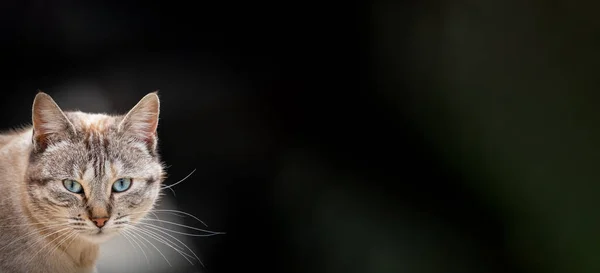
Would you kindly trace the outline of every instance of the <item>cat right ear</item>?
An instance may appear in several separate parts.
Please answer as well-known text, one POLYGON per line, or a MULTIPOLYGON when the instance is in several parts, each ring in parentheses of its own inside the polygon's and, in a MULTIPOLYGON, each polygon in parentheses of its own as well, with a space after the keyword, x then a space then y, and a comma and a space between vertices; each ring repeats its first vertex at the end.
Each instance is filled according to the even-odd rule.
POLYGON ((33 142, 36 149, 45 149, 49 143, 50 138, 54 135, 71 131, 74 132, 74 128, 72 124, 68 119, 60 108, 48 94, 39 91, 34 100, 32 110, 33 134, 33 142))
POLYGON ((145 95, 125 116, 119 125, 119 131, 129 135, 145 143, 151 152, 156 151, 157 139, 157 130, 160 108, 160 101, 156 91, 145 95))

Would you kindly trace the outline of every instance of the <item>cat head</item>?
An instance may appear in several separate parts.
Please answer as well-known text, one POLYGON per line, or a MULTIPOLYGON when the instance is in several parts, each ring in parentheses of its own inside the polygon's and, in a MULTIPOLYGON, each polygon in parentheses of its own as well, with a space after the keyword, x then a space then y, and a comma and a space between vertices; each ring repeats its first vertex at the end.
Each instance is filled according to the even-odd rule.
POLYGON ((126 115, 89 114, 77 111, 64 113, 49 95, 39 92, 34 100, 32 114, 33 127, 31 152, 26 177, 27 187, 26 202, 32 217, 41 224, 61 228, 91 242, 98 243, 106 240, 121 230, 129 228, 147 214, 153 207, 159 197, 160 187, 165 175, 157 149, 157 130, 159 114, 159 99, 156 92, 146 95, 126 115))

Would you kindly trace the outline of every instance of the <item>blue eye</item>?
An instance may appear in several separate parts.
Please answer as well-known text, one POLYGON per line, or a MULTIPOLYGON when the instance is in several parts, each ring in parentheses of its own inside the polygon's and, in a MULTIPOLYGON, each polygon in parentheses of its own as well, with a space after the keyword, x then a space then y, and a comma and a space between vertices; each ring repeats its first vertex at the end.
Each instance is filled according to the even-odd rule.
POLYGON ((114 182, 112 188, 114 192, 121 192, 125 191, 130 188, 132 181, 132 179, 128 178, 120 178, 114 182))
POLYGON ((63 184, 68 191, 75 193, 82 193, 83 191, 82 185, 78 182, 74 180, 69 179, 65 179, 64 181, 63 179, 63 184))

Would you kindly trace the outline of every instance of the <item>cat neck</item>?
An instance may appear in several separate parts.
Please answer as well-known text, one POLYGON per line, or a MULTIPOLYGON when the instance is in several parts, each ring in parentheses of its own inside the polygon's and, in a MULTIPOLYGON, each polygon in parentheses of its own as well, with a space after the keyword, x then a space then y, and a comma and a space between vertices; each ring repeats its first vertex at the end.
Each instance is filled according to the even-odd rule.
POLYGON ((75 264, 81 267, 85 268, 94 266, 99 255, 99 245, 85 240, 80 238, 77 238, 69 245, 62 246, 62 250, 72 258, 75 264))

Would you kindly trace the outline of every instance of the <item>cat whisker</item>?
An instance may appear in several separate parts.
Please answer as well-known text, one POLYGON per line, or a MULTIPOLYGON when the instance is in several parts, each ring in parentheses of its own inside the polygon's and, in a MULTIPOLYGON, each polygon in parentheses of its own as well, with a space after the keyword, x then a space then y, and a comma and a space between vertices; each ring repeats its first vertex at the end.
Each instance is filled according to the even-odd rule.
MULTIPOLYGON (((47 247, 51 245, 52 245, 52 243, 58 239, 62 238, 64 236, 70 235, 70 231, 66 233, 60 234, 55 238, 48 242, 41 248, 31 256, 31 257, 25 265, 27 265, 33 261, 38 254, 47 247)), ((44 240, 47 238, 51 237, 51 236, 60 232, 67 231, 68 231, 69 228, 64 228, 57 231, 51 233, 45 236, 44 235, 44 240)))
POLYGON ((125 229, 123 230, 129 232, 132 237, 137 239, 146 249, 150 249, 149 248, 143 241, 139 240, 136 235, 138 235, 135 232, 131 231, 127 230, 129 229, 125 229))
POLYGON ((149 223, 140 222, 139 224, 142 225, 146 226, 150 226, 166 231, 176 234, 178 234, 193 237, 208 237, 217 235, 219 234, 200 234, 188 233, 175 230, 156 225, 149 223))
POLYGON ((191 264, 193 264, 191 260, 188 259, 188 257, 194 259, 194 257, 182 251, 182 249, 177 245, 163 236, 154 232, 144 229, 140 227, 131 226, 131 228, 135 230, 141 234, 144 234, 157 241, 171 248, 181 255, 191 264))
MULTIPOLYGON (((57 220, 66 220, 70 218, 68 217, 62 217, 58 216, 60 217, 54 217, 45 221, 32 220, 31 223, 27 223, 33 225, 38 224, 55 223, 60 222, 57 220)), ((15 217, 0 217, 0 221, 4 222, 8 222, 13 221, 26 219, 22 216, 17 216, 15 217)), ((0 227, 4 227, 2 226, 0 226, 0 227)))
POLYGON ((21 219, 25 219, 25 217, 21 215, 19 215, 20 216, 6 217, 4 216, 0 218, 0 220, 5 221, 10 220, 21 219))
MULTIPOLYGON (((174 190, 170 187, 169 187, 165 189, 168 189, 172 192, 174 197, 176 197, 176 194, 174 190)), ((159 196, 163 196, 167 194, 163 194, 162 192, 159 192, 159 196)), ((159 190, 163 190, 162 188, 159 190)))
POLYGON ((149 214, 152 214, 156 219, 160 219, 159 218, 154 211, 149 211, 149 214))
POLYGON ((173 193, 175 197, 175 192, 171 188, 174 186, 179 184, 180 183, 181 183, 191 176, 196 170, 195 168, 192 172, 185 177, 179 181, 173 184, 164 186, 165 187, 161 187, 160 190, 166 189, 171 189, 172 193, 173 191, 173 193))
POLYGON ((39 222, 23 224, 10 225, 6 225, 0 226, 0 228, 9 227, 27 227, 31 226, 42 225, 47 226, 47 224, 57 223, 55 222, 57 221, 51 221, 47 222, 39 222))
MULTIPOLYGON (((42 251, 48 247, 51 247, 55 241, 59 240, 56 244, 56 247, 59 247, 64 241, 72 236, 74 232, 70 231, 71 230, 66 230, 66 233, 63 233, 58 235, 53 239, 46 244, 41 248, 33 255, 32 254, 32 258, 29 262, 29 263, 34 260, 35 256, 39 255, 42 251)), ((52 248, 51 251, 47 252, 48 254, 52 253, 52 248)))
MULTIPOLYGON (((150 213, 157 219, 161 220, 156 213, 166 213, 180 217, 183 217, 188 216, 201 223, 206 227, 209 227, 204 222, 197 217, 189 213, 184 212, 179 210, 174 210, 166 209, 160 210, 150 209, 152 210, 148 210, 140 212, 132 213, 133 214, 137 214, 150 213), (182 214, 184 215, 179 215, 182 214)), ((116 220, 121 218, 125 216, 120 216, 122 217, 116 218, 116 220)), ((161 226, 165 226, 162 224, 161 222, 161 226)))
POLYGON ((126 229, 122 230, 123 233, 122 233, 126 238, 126 235, 131 236, 131 240, 137 245, 142 252, 147 261, 148 265, 150 264, 149 260, 144 250, 138 242, 139 241, 135 240, 135 236, 134 235, 129 233, 126 229))
MULTIPOLYGON (((119 234, 128 241, 128 242, 134 250, 134 251, 139 252, 137 248, 135 246, 132 241, 129 237, 125 232, 125 230, 120 230, 122 231, 118 231, 119 234)), ((149 263, 149 261, 147 257, 146 258, 148 265, 149 263)), ((145 257, 145 252, 144 255, 145 257)))
MULTIPOLYGON (((145 233, 146 235, 146 230, 141 227, 137 226, 129 225, 129 228, 134 230, 138 232, 145 233)), ((175 246, 180 249, 182 249, 177 245, 175 246)))
POLYGON ((145 221, 155 221, 163 223, 165 223, 177 226, 184 227, 190 229, 199 231, 209 233, 213 235, 225 234, 225 232, 219 232, 211 231, 194 227, 186 225, 173 222, 164 220, 156 219, 144 218, 139 221, 147 220, 145 221))
MULTIPOLYGON (((166 213, 170 213, 179 216, 181 216, 176 214, 183 214, 186 216, 188 216, 198 221, 204 225, 206 227, 208 227, 208 225, 197 217, 189 213, 183 211, 177 210, 166 209, 163 209, 159 210, 151 210, 154 212, 159 213, 163 212, 166 213)), ((181 217, 183 217, 182 215, 181 217)))
POLYGON ((76 240, 79 235, 79 234, 74 232, 75 235, 73 236, 71 240, 65 247, 65 249, 68 249, 71 244, 76 240))
MULTIPOLYGON (((192 250, 184 243, 180 240, 178 239, 174 236, 152 225, 147 225, 146 229, 150 228, 151 229, 155 230, 156 232, 160 232, 163 234, 172 238, 178 242, 182 245, 189 251, 193 254, 197 261, 198 260, 202 266, 204 266, 204 265, 200 259, 193 250, 192 250)), ((139 227, 142 228, 144 227, 139 227)))
POLYGON ((151 242, 144 237, 140 235, 133 233, 131 233, 147 242, 159 252, 159 253, 165 260, 170 267, 172 267, 171 263, 168 260, 160 250, 151 242))
MULTIPOLYGON (((2 247, 0 247, 0 251, 19 241, 31 236, 36 235, 40 232, 54 229, 55 228, 63 226, 65 226, 68 224, 56 224, 58 225, 46 226, 37 230, 34 230, 27 233, 26 234, 16 238, 6 245, 2 247)), ((19 248, 18 246, 15 250, 19 248)), ((25 244, 21 245, 22 246, 25 244)))
POLYGON ((67 240, 71 238, 73 238, 77 236, 77 233, 75 232, 69 231, 69 235, 64 237, 60 242, 58 242, 56 246, 52 249, 51 249, 49 253, 51 254, 58 250, 63 243, 66 243, 67 240))
MULTIPOLYGON (((59 220, 63 220, 70 219, 70 217, 65 217, 57 216, 59 217, 54 217, 51 219, 46 220, 48 221, 39 221, 33 220, 32 223, 28 223, 31 224, 33 224, 31 225, 38 223, 44 224, 45 223, 56 223, 58 219, 59 220)), ((22 216, 16 216, 14 217, 0 217, 0 221, 6 222, 7 221, 22 220, 26 218, 22 216)), ((0 227, 4 227, 2 226, 0 226, 0 227)))
MULTIPOLYGON (((140 227, 130 227, 133 229, 142 234, 146 235, 155 240, 163 244, 172 248, 176 251, 178 252, 182 252, 183 248, 161 235, 142 228, 140 227)), ((193 259, 189 254, 185 253, 183 254, 186 255, 193 259)))

